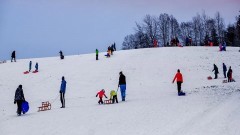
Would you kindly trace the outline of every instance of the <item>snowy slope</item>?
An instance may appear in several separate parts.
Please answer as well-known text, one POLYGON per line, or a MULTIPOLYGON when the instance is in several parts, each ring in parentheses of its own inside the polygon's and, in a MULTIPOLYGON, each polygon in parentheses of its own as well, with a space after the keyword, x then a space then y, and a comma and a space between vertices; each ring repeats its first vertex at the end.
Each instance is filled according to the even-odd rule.
MULTIPOLYGON (((75 56, 66 56, 65 60, 59 60, 58 57, 19 60, 15 63, 8 62, 0 65, 0 128, 0 135, 104 135, 108 134, 115 135, 240 135, 240 130, 239 126, 240 120, 240 84, 237 82, 223 84, 222 61, 228 66, 232 66, 233 72, 233 76, 236 81, 240 81, 240 60, 238 48, 230 48, 225 52, 219 52, 217 47, 184 47, 182 48, 159 48, 118 51, 110 58, 105 58, 103 53, 99 54, 101 60, 95 61, 95 54, 90 54, 75 56), (108 105, 97 105, 98 100, 95 96, 98 91, 103 88, 106 90, 108 98, 110 90, 117 90, 119 71, 123 71, 126 76, 127 84, 127 101, 116 104, 108 105), (16 114, 16 106, 13 101, 15 91, 19 84, 22 84, 26 100, 30 103, 30 109, 28 113, 19 117, 16 114), (178 68, 181 70, 184 80, 182 87, 188 96, 182 97, 177 96, 176 84, 171 83, 174 76, 178 68), (60 109, 61 104, 58 96, 62 76, 64 76, 67 82, 66 101, 66 108, 60 109), (31 73, 26 75, 22 73, 28 69, 28 62, 31 60, 35 66, 35 62, 39 62, 39 73, 35 74, 31 73), (42 101, 50 101, 53 107, 52 110, 43 112, 36 112, 42 101), (207 76, 214 76, 212 71, 214 62, 218 66, 220 74, 219 79, 207 81, 207 76)), ((120 100, 120 92, 118 92, 118 99, 120 100)))

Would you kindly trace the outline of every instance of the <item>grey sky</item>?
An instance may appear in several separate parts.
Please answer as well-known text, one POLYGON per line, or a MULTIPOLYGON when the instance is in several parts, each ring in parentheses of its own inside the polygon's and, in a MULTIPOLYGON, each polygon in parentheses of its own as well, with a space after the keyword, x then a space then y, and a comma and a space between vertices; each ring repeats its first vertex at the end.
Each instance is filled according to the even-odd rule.
POLYGON ((107 47, 115 41, 118 49, 120 49, 125 36, 134 32, 135 22, 140 22, 146 14, 154 15, 158 15, 161 13, 166 13, 171 14, 177 18, 179 22, 185 21, 189 21, 197 12, 200 13, 205 9, 206 14, 212 17, 215 15, 216 11, 220 12, 225 20, 226 25, 234 22, 240 8, 240 0, 169 0, 165 1, 159 0, 0 0, 0 60, 9 59, 12 51, 16 50, 18 58, 57 56, 60 49, 66 55, 89 53, 93 53, 97 47, 100 51, 106 51, 107 47))

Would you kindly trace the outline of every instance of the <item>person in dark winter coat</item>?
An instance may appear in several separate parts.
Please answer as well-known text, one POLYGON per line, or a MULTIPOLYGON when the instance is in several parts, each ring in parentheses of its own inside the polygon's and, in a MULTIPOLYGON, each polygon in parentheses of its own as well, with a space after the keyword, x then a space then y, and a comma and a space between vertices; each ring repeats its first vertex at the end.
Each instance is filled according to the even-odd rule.
POLYGON ((181 74, 179 69, 178 69, 176 74, 172 82, 173 84, 175 80, 177 80, 178 94, 182 93, 181 92, 181 84, 183 83, 183 79, 182 74, 181 74))
POLYGON ((16 55, 15 51, 13 51, 11 57, 11 62, 14 60, 16 63, 16 55))
POLYGON ((98 60, 98 53, 99 53, 98 49, 96 49, 96 60, 98 60))
POLYGON ((59 93, 60 93, 60 100, 62 104, 62 107, 60 108, 65 108, 65 95, 66 89, 66 85, 67 81, 66 83, 65 79, 63 75, 62 80, 59 93))
POLYGON ((30 61, 29 64, 29 73, 31 71, 32 65, 32 61, 30 61))
POLYGON ((105 94, 105 90, 103 89, 99 91, 96 95, 96 97, 99 96, 99 101, 98 102, 99 104, 103 104, 103 100, 102 99, 104 95, 106 99, 107 97, 105 94))
POLYGON ((17 89, 16 90, 15 94, 14 103, 15 105, 17 102, 17 108, 18 106, 17 110, 17 114, 20 116, 22 112, 22 104, 25 100, 24 93, 23 92, 22 85, 19 85, 17 89))
POLYGON ((64 59, 64 56, 62 51, 60 50, 59 54, 60 52, 60 59, 64 59))
POLYGON ((36 63, 35 66, 35 72, 38 72, 38 63, 36 63))
POLYGON ((215 74, 215 78, 213 79, 217 79, 218 77, 218 72, 219 74, 218 68, 214 63, 214 70, 213 68, 212 72, 215 71, 214 74, 215 74))
POLYGON ((232 82, 233 78, 232 80, 232 72, 233 72, 231 68, 231 67, 230 65, 228 72, 227 71, 228 82, 232 82))
POLYGON ((125 101, 126 95, 126 78, 124 74, 123 75, 122 71, 118 74, 120 75, 119 78, 119 82, 118 87, 120 87, 121 94, 122 100, 123 101, 125 101))
POLYGON ((224 78, 226 78, 226 76, 227 68, 225 64, 223 62, 223 70, 224 78))

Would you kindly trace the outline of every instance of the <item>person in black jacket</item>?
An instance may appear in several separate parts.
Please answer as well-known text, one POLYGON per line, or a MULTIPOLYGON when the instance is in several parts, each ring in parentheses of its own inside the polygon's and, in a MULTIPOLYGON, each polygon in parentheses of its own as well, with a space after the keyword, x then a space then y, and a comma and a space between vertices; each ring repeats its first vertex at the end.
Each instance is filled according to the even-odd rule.
POLYGON ((16 55, 15 51, 13 51, 11 57, 11 63, 13 60, 13 58, 16 63, 16 55))
POLYGON ((59 55, 60 53, 60 59, 64 59, 64 56, 62 51, 60 49, 59 55))
POLYGON ((22 86, 23 85, 19 85, 17 89, 16 90, 15 94, 14 103, 15 105, 17 102, 17 108, 18 106, 17 111, 17 113, 20 117, 22 110, 22 104, 25 100, 23 91, 22 86))
POLYGON ((214 70, 213 68, 212 72, 215 71, 214 74, 215 74, 215 78, 213 79, 217 79, 218 77, 218 75, 216 75, 220 72, 218 72, 218 68, 214 63, 214 70))
POLYGON ((123 75, 122 71, 118 74, 120 75, 119 80, 118 88, 119 86, 120 88, 122 100, 123 101, 125 101, 126 95, 126 78, 124 74, 123 75))
POLYGON ((223 65, 223 70, 224 78, 226 78, 227 67, 226 66, 224 62, 223 65))

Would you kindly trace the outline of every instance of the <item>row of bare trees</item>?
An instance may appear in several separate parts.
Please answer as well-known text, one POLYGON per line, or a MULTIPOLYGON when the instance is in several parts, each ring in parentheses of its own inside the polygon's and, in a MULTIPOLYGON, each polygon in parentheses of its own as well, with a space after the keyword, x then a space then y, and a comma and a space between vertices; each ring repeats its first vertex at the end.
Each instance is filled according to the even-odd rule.
MULTIPOLYGON (((179 23, 175 17, 171 15, 164 13, 159 15, 158 17, 149 15, 145 16, 142 23, 136 23, 135 33, 126 36, 122 45, 123 49, 146 48, 154 47, 154 40, 156 40, 159 46, 165 46, 184 45, 189 46, 187 45, 198 46, 209 45, 209 42, 216 46, 223 42, 226 42, 229 33, 225 27, 224 20, 219 12, 216 12, 215 16, 212 18, 207 15, 203 12, 202 14, 197 14, 193 17, 191 21, 179 23)), ((231 26, 229 24, 228 28, 231 26)))

